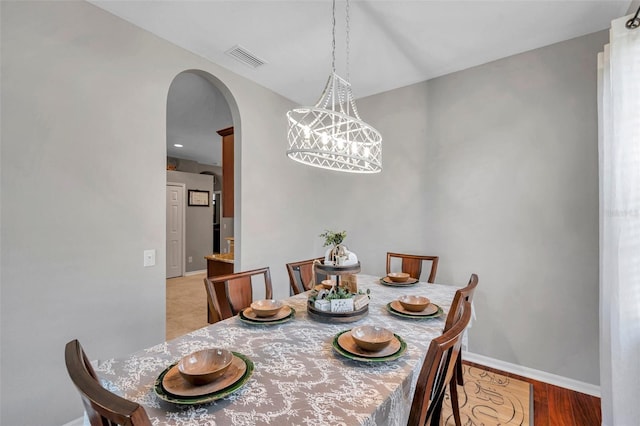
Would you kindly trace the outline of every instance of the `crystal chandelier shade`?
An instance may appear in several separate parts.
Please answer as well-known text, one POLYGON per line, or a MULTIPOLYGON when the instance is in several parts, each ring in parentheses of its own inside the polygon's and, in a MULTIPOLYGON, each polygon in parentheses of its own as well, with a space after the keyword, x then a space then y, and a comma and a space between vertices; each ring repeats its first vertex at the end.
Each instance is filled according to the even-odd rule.
MULTIPOLYGON (((328 79, 326 86, 315 106, 293 108, 287 114, 289 147, 287 151, 288 157, 303 164, 332 170, 355 173, 376 173, 382 170, 382 138, 379 132, 360 118, 352 93, 350 83, 336 74, 335 69, 335 0, 334 0, 333 57, 332 72, 328 79)), ((348 1, 347 3, 347 35, 348 31, 348 1)))

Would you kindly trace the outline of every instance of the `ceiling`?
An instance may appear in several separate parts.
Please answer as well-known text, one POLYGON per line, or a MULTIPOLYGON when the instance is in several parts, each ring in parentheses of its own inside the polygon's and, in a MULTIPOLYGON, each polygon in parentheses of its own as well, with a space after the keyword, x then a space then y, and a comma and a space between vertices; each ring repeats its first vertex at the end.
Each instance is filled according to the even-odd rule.
POLYGON ((194 73, 184 72, 175 77, 169 89, 167 97, 167 156, 196 161, 202 164, 217 166, 222 166, 222 149, 221 136, 217 135, 218 130, 233 126, 233 121, 229 105, 220 91, 204 78, 194 73))
MULTIPOLYGON (((511 0, 491 1, 352 0, 350 4, 350 39, 348 75, 355 98, 372 95, 461 70, 526 51, 608 28, 611 20, 627 14, 632 0, 546 0, 529 1, 511 0)), ((89 0, 93 4, 161 37, 274 91, 298 104, 313 105, 319 97, 331 71, 332 23, 332 2, 328 0, 286 0, 123 1, 89 0), (225 53, 237 44, 266 63, 253 69, 225 53)), ((340 76, 347 77, 345 22, 345 1, 338 0, 336 7, 336 71, 340 76)))

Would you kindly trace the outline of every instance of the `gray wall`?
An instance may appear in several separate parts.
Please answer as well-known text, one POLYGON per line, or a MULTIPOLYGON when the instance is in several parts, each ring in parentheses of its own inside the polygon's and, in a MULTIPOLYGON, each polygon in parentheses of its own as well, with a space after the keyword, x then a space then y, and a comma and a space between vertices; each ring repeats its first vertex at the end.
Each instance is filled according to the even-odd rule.
MULTIPOLYGON (((272 145, 283 158, 284 115, 292 102, 158 38, 85 2, 1 2, 1 116, 1 302, 0 424, 60 425, 82 414, 79 396, 69 381, 63 362, 64 344, 77 337, 94 360, 120 356, 165 340, 165 217, 167 92, 175 76, 188 69, 202 70, 224 81, 223 93, 233 92, 236 125, 244 127, 237 137, 239 153, 256 172, 265 177, 271 169, 252 154, 252 144, 272 145), (157 265, 143 268, 143 250, 157 249, 157 265)), ((276 238, 282 241, 287 223, 296 221, 293 213, 283 212, 268 227, 284 230, 276 238)), ((255 234, 250 252, 262 252, 273 243, 255 234)), ((279 286, 286 286, 285 268, 274 261, 274 278, 279 286)), ((258 222, 259 212, 244 214, 249 222, 258 222)), ((241 210, 243 195, 238 187, 237 208, 241 210)), ((294 244, 282 253, 293 256, 294 244)))
POLYGON ((365 273, 383 274, 386 250, 420 251, 442 255, 439 282, 464 284, 472 271, 481 275, 476 305, 478 318, 471 331, 470 344, 474 352, 592 383, 598 383, 597 340, 597 214, 595 53, 607 39, 603 32, 358 101, 362 117, 384 133, 384 172, 371 176, 348 175, 305 167, 285 157, 286 112, 293 103, 84 2, 1 2, 2 93, 1 200, 1 424, 61 424, 81 415, 81 403, 66 374, 62 355, 65 342, 78 337, 93 359, 121 356, 164 340, 165 272, 166 99, 172 80, 182 71, 199 68, 230 100, 236 134, 236 269, 271 266, 275 297, 286 297, 289 292, 284 263, 324 254, 320 233, 326 228, 348 230, 347 245, 359 255, 365 273), (157 266, 144 269, 142 251, 157 248, 157 266))
POLYGON ((388 219, 381 219, 380 228, 394 230, 383 235, 388 249, 413 249, 442 256, 436 282, 464 284, 473 271, 481 278, 475 300, 477 320, 470 331, 469 351, 593 384, 599 384, 598 313, 598 214, 596 54, 608 40, 607 32, 599 32, 362 100, 358 105, 363 118, 377 124, 386 139, 383 177, 391 173, 381 186, 372 181, 364 191, 380 190, 388 219), (393 150, 403 151, 401 157, 386 157, 393 150), (391 209, 383 200, 394 201, 396 208, 391 209))
POLYGON ((211 199, 213 192, 213 176, 182 172, 178 171, 167 171, 167 182, 180 183, 185 183, 185 196, 187 201, 185 203, 185 243, 184 258, 185 272, 190 272, 204 270, 207 268, 207 262, 203 257, 213 253, 213 207, 211 202, 208 207, 192 206, 188 206, 188 190, 198 190, 209 191, 209 198, 211 199), (191 263, 187 260, 191 257, 191 263))

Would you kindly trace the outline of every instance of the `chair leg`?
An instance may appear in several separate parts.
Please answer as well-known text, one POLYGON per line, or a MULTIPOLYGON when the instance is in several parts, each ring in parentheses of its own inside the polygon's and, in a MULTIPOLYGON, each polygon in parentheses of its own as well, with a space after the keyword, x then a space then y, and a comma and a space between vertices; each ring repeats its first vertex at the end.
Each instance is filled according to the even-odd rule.
POLYGON ((443 392, 442 396, 439 401, 437 401, 435 406, 431 417, 430 426, 440 426, 442 413, 442 406, 444 398, 444 394, 443 392))
POLYGON ((455 370, 455 374, 457 378, 457 381, 458 385, 462 386, 464 385, 463 372, 462 361, 461 356, 461 352, 459 352, 458 355, 456 362, 455 370))
POLYGON ((456 375, 455 373, 449 384, 450 398, 451 406, 454 419, 456 426, 461 426, 461 421, 458 396, 456 375))

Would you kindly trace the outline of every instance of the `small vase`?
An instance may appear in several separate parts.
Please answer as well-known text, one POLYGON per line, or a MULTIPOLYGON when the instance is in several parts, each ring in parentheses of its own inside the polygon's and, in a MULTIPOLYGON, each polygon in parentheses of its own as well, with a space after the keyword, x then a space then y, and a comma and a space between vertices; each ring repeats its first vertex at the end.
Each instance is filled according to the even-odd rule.
POLYGON ((349 259, 349 252, 346 246, 338 244, 333 247, 330 247, 325 253, 325 265, 333 265, 340 266, 344 265, 344 262, 349 259))

